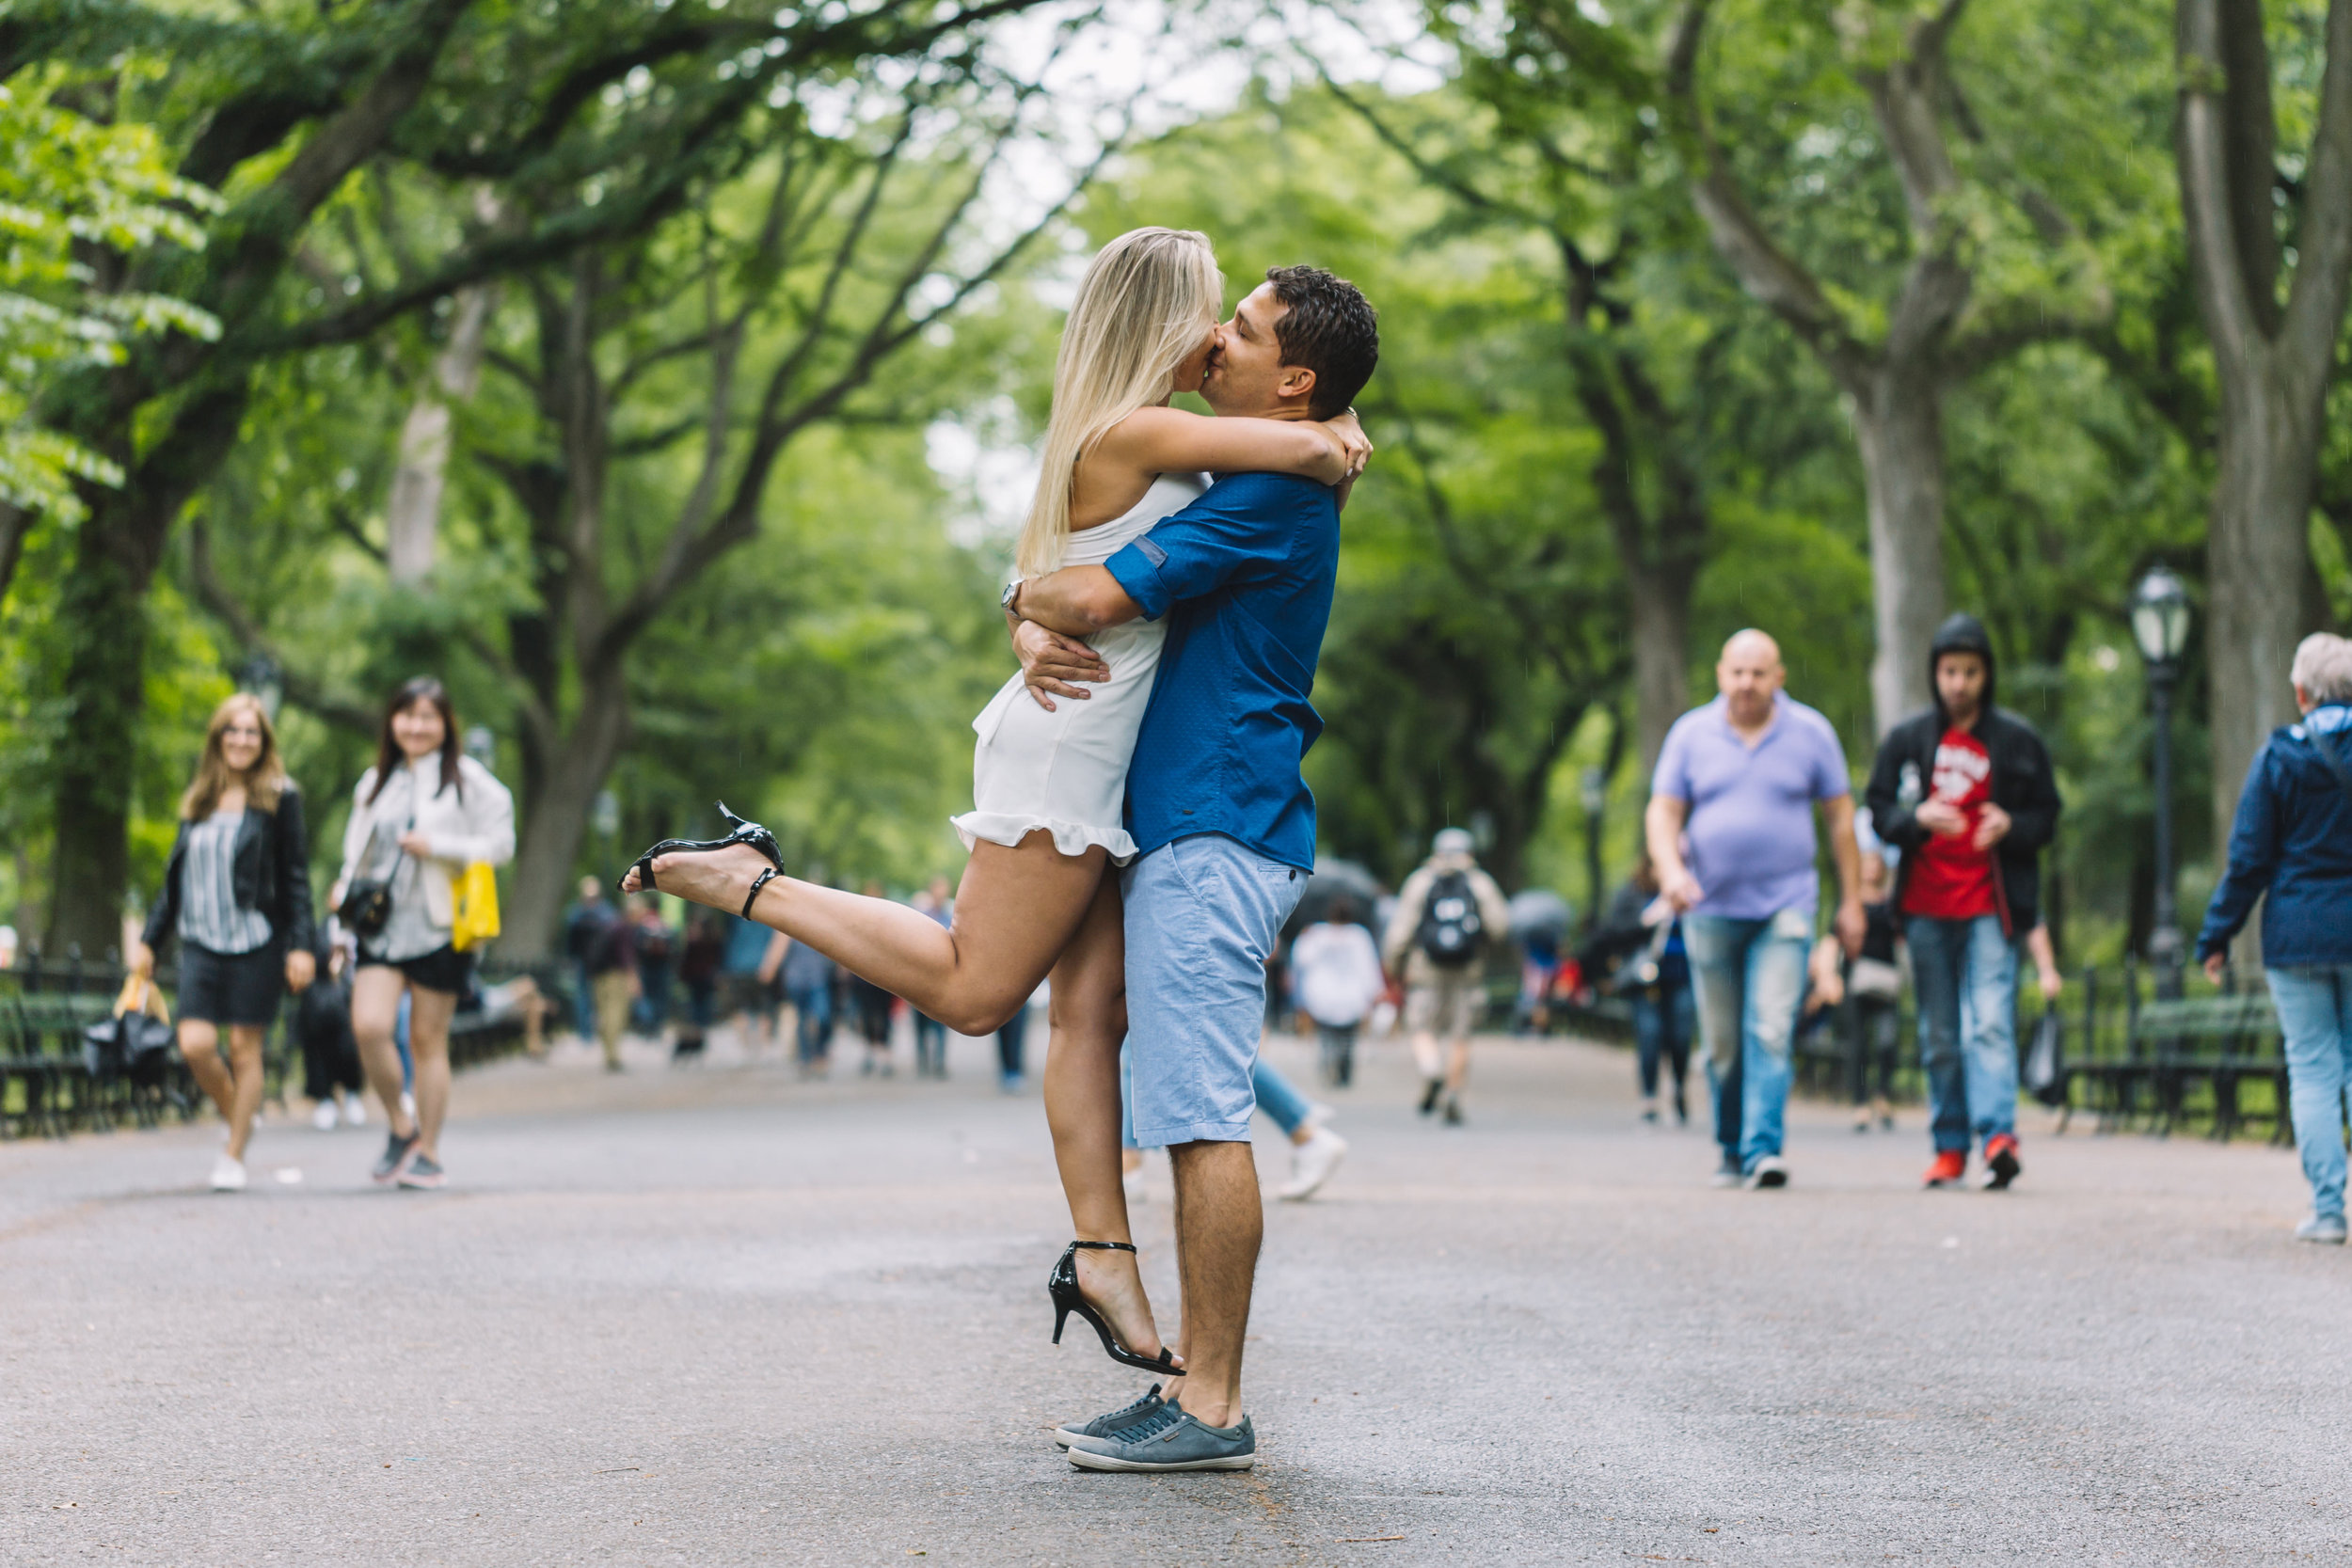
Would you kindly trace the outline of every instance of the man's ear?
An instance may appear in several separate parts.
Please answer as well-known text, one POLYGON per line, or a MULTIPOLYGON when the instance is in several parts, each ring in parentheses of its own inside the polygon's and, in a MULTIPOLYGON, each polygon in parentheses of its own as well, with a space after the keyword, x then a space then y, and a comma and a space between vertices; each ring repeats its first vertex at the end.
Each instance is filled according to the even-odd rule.
POLYGON ((1316 382, 1316 372, 1308 368, 1286 364, 1279 367, 1282 376, 1276 388, 1277 397, 1286 402, 1293 401, 1311 402, 1312 390, 1316 382))

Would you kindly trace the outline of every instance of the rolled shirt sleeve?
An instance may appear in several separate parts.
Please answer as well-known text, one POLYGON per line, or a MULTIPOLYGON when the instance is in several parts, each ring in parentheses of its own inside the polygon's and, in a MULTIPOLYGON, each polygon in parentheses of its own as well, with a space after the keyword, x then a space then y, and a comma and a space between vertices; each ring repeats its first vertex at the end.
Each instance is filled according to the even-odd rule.
POLYGON ((1242 475, 1226 478, 1190 505, 1169 515, 1110 557, 1104 566, 1149 620, 1159 620, 1175 602, 1204 596, 1254 570, 1263 571, 1283 561, 1288 553, 1279 533, 1283 511, 1263 504, 1259 486, 1251 483, 1268 476, 1242 475))

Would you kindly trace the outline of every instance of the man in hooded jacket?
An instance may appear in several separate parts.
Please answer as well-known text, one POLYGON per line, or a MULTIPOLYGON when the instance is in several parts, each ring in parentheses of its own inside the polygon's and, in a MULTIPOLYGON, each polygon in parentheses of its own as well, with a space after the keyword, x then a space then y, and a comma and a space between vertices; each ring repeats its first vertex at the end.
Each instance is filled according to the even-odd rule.
POLYGON ((2006 1189, 2022 1170, 2015 1130, 2017 1082, 2014 1003, 2018 948, 2039 919, 2039 853, 2051 840, 2061 805, 2047 748, 2030 724, 1994 704, 1996 666, 1989 636, 1976 617, 1956 613, 1939 628, 1930 647, 1933 706, 1896 726, 1881 743, 1866 795, 1875 832, 1902 852, 1892 900, 1911 953, 1930 1096, 1935 1157, 1924 1179, 1931 1188, 1962 1181, 1971 1143, 1981 1137, 1989 1187, 2006 1189))

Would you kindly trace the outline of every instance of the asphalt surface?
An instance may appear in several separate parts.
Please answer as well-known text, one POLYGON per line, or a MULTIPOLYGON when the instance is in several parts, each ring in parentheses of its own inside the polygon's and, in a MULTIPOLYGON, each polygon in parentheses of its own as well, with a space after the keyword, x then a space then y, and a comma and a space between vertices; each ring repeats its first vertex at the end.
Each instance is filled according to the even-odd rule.
MULTIPOLYGON (((949 1083, 860 1080, 802 1085, 780 1064, 743 1065, 723 1040, 707 1067, 603 1077, 578 1048, 460 1077, 441 1195, 376 1191, 364 1177, 382 1130, 326 1132, 277 1117, 256 1138, 249 1193, 205 1193, 216 1125, 0 1146, 0 1563, 1323 1563, 1656 1561, 1752 1564, 2352 1560, 2344 1456, 2352 1438, 2352 1255, 2292 1243, 2302 1188, 2292 1154, 2263 1147, 2026 1131, 2026 1175, 2011 1194, 1919 1192, 1926 1140, 1915 1110, 1896 1134, 1855 1135, 1826 1107, 1795 1113, 1792 1187, 1776 1195, 1710 1190, 1706 1139, 1636 1125, 1626 1055, 1582 1045, 1482 1045, 1467 1127, 1418 1119, 1401 1050, 1371 1046, 1355 1089, 1332 1094, 1353 1155, 1315 1202, 1270 1205, 1247 1387, 1263 1458, 1252 1474, 1134 1478, 1074 1472, 1046 1440, 1052 1423, 1122 1404, 1143 1383, 1073 1337, 1052 1348, 1042 1277, 1067 1234, 1037 1097, 998 1095, 984 1043, 960 1040, 949 1083)), ((1137 1228, 1166 1323, 1175 1318, 1164 1162, 1137 1228)), ((1309 1053, 1285 1039, 1272 1055, 1304 1079, 1309 1053)), ((1269 1182, 1285 1164, 1271 1136, 1258 1149, 1269 1182)))

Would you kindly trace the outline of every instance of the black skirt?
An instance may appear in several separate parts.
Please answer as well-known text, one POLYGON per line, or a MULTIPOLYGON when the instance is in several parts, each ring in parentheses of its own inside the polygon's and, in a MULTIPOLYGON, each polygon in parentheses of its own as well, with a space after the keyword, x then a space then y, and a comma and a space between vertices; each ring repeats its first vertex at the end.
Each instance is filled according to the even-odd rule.
POLYGON ((285 993, 283 950, 275 941, 246 954, 219 954, 194 942, 182 940, 177 1006, 180 1018, 221 1025, 266 1026, 276 1022, 285 993))

